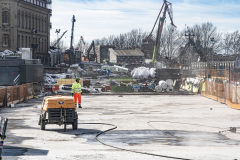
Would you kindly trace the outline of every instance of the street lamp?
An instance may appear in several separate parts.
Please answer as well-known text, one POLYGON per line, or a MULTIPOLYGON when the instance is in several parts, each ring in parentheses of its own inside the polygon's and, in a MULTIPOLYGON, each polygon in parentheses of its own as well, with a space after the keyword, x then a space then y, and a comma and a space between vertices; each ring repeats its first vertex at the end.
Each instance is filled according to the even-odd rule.
POLYGON ((212 43, 212 67, 213 65, 213 56, 214 50, 213 52, 213 47, 215 40, 214 42, 214 38, 210 38, 210 40, 212 43))

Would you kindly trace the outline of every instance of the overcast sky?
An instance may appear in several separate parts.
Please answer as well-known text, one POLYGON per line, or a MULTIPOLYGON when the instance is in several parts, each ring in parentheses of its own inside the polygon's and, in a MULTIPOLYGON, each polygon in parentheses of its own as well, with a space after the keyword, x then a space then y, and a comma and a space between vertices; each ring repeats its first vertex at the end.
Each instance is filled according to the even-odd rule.
MULTIPOLYGON (((107 37, 113 34, 117 35, 123 33, 139 28, 143 29, 143 31, 150 31, 152 28, 163 3, 163 0, 53 0, 51 21, 53 26, 51 32, 51 41, 57 38, 56 29, 61 29, 61 35, 64 31, 68 30, 68 31, 63 38, 66 44, 70 45, 71 28, 72 24, 71 19, 74 14, 76 18, 76 21, 74 31, 74 45, 78 42, 80 36, 84 36, 85 41, 90 42, 94 39, 98 38, 107 37)), ((173 20, 178 29, 184 29, 186 24, 187 26, 191 26, 195 24, 200 24, 206 22, 211 22, 218 27, 218 30, 224 32, 232 32, 240 29, 240 0, 168 0, 172 3, 173 11, 173 20)), ((167 25, 171 23, 168 15, 166 19, 167 25)))

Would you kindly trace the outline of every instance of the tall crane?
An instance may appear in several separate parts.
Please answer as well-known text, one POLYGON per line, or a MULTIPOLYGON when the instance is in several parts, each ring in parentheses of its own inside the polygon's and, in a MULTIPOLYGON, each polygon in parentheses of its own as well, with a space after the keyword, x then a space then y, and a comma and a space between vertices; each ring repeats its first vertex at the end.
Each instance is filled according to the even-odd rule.
POLYGON ((173 18, 172 3, 170 3, 166 0, 164 0, 164 2, 158 16, 153 28, 150 34, 146 39, 152 37, 152 33, 153 33, 155 27, 158 20, 159 18, 159 22, 157 35, 155 44, 154 48, 153 55, 151 63, 154 63, 156 58, 157 48, 157 47, 160 42, 161 37, 164 23, 164 21, 166 17, 166 12, 168 12, 170 20, 171 20, 171 25, 175 27, 176 27, 173 22, 173 18), (164 7, 163 15, 161 18, 160 16, 162 12, 162 11, 164 7))
POLYGON ((76 22, 75 16, 73 14, 72 23, 72 28, 71 37, 70 48, 67 52, 69 56, 69 63, 70 65, 75 63, 76 61, 75 62, 76 57, 74 53, 73 42, 74 27, 74 23, 76 22))

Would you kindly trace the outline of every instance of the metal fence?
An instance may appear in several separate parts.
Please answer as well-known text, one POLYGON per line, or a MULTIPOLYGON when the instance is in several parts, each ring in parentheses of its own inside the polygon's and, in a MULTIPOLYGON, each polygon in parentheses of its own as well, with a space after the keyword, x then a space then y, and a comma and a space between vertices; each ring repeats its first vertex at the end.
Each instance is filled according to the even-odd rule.
POLYGON ((19 103, 23 101, 28 99, 32 99, 34 95, 33 94, 33 83, 28 83, 26 84, 17 86, 13 86, 2 88, 0 88, 0 106, 5 107, 11 105, 9 104, 14 104, 19 103))
POLYGON ((229 76, 231 80, 231 78, 228 70, 224 69, 196 69, 192 70, 181 70, 181 77, 184 78, 194 77, 209 78, 213 78, 229 80, 229 76))

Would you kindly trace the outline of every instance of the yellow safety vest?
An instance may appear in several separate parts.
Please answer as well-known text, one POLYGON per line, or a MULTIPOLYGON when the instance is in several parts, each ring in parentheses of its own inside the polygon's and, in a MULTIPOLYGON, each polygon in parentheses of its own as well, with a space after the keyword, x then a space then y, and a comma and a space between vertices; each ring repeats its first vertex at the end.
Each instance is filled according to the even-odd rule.
POLYGON ((81 84, 76 82, 74 84, 73 82, 72 89, 72 93, 81 93, 82 92, 81 89, 81 84))

